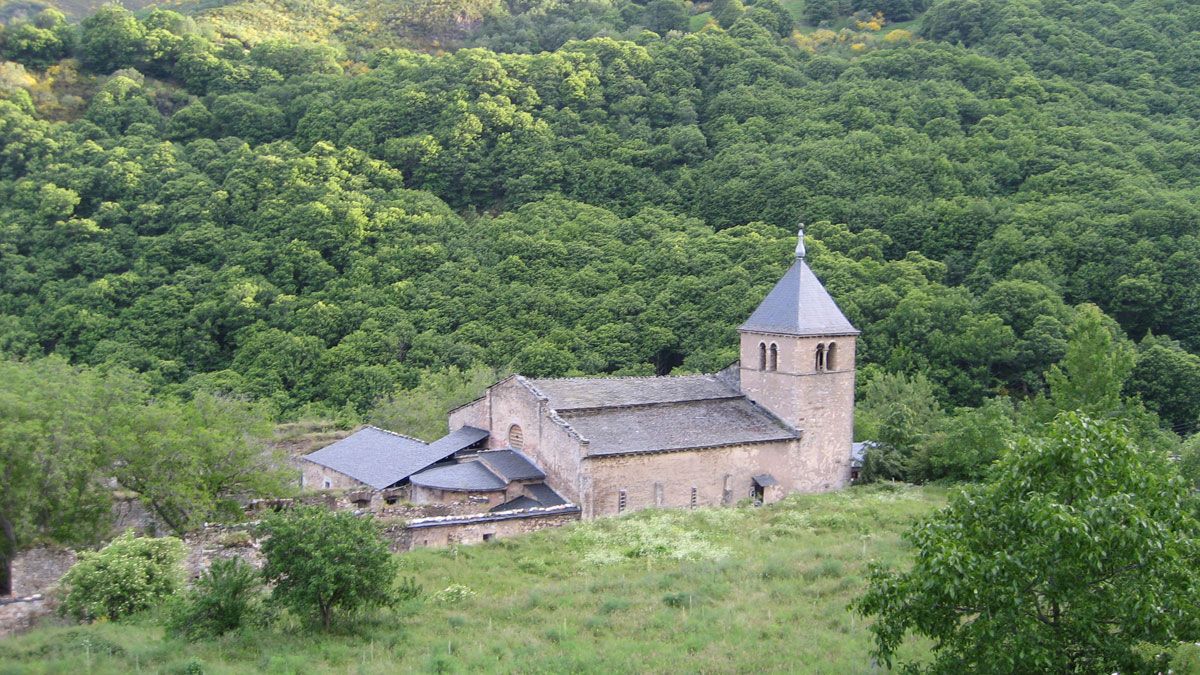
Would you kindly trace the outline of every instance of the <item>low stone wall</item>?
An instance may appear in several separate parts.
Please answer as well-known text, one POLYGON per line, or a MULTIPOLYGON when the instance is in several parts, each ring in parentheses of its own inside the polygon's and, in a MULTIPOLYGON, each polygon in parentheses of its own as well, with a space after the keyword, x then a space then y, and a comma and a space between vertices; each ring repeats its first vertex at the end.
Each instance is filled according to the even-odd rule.
MULTIPOLYGON (((405 552, 421 547, 438 547, 478 543, 495 538, 504 538, 579 521, 581 512, 578 506, 568 504, 552 507, 479 514, 448 514, 404 520, 402 513, 393 513, 392 524, 385 524, 383 531, 394 552, 405 552)), ((41 618, 53 613, 58 603, 54 593, 57 583, 76 560, 75 551, 42 546, 19 554, 14 563, 14 586, 18 596, 0 599, 0 637, 28 629, 41 618)), ((184 565, 190 579, 195 579, 218 559, 240 558, 260 569, 264 563, 255 522, 235 525, 209 525, 185 538, 187 549, 184 565)), ((400 508, 400 512, 426 512, 427 509, 400 508)))
POLYGON ((474 544, 497 538, 504 538, 568 524, 579 520, 581 512, 578 506, 569 504, 559 506, 473 515, 418 519, 389 532, 395 551, 407 551, 421 547, 443 547, 460 544, 474 544))
POLYGON ((17 597, 29 596, 47 591, 57 582, 74 563, 77 557, 75 551, 63 548, 42 546, 18 553, 13 562, 13 595, 17 597))
POLYGON ((42 594, 35 594, 30 596, 0 599, 0 638, 15 634, 30 629, 42 618, 53 614, 58 604, 51 598, 42 594))

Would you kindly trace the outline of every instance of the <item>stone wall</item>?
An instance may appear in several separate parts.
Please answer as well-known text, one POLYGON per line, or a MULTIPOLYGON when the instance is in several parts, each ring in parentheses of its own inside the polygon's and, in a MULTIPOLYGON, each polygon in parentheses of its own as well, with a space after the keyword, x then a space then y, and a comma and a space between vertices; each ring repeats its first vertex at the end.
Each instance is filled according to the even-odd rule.
POLYGON ((561 506, 460 517, 432 518, 413 521, 405 525, 388 528, 386 533, 393 539, 393 550, 400 552, 422 547, 445 547, 453 545, 472 544, 519 535, 575 522, 580 519, 580 508, 569 504, 561 506))
POLYGON ((308 490, 370 488, 361 482, 337 471, 332 469, 298 457, 294 462, 301 471, 301 488, 308 490))
POLYGON ((828 484, 823 490, 844 487, 849 481, 849 464, 853 432, 856 342, 853 336, 825 337, 797 337, 742 333, 740 381, 742 390, 748 397, 794 427, 804 431, 803 452, 813 456, 816 469, 828 484), (776 371, 758 371, 757 351, 759 342, 775 343, 779 348, 778 367, 776 371), (816 350, 818 345, 827 345, 837 344, 834 369, 818 372, 816 368, 816 350))
POLYGON ((829 489, 829 476, 820 470, 815 456, 803 450, 803 440, 794 440, 738 445, 671 452, 589 457, 586 462, 591 481, 585 512, 592 517, 615 515, 621 512, 621 491, 625 493, 624 512, 652 507, 681 508, 735 504, 752 496, 752 475, 769 474, 780 483, 765 490, 765 502, 776 501, 791 492, 814 492, 829 489))
POLYGON ((29 629, 36 625, 42 618, 52 615, 58 607, 56 600, 41 594, 37 594, 27 597, 7 598, 0 598, 0 638, 15 634, 29 629))
POLYGON ((582 449, 581 440, 563 421, 552 414, 547 398, 520 376, 512 376, 492 386, 482 398, 450 412, 448 425, 452 428, 468 425, 490 430, 487 447, 495 449, 509 447, 509 431, 514 424, 522 429, 522 451, 547 474, 546 482, 569 501, 578 501, 584 478, 581 474, 582 449))
POLYGON ((20 552, 13 561, 13 595, 19 597, 42 593, 50 589, 76 561, 77 556, 75 552, 65 548, 42 546, 20 552))

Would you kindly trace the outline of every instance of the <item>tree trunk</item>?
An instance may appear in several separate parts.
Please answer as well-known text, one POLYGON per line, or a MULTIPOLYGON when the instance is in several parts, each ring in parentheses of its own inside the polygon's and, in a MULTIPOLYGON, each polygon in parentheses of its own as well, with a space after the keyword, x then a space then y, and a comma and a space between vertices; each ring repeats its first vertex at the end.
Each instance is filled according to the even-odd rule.
POLYGON ((11 522, 6 518, 0 515, 0 597, 12 595, 13 591, 12 563, 16 552, 15 532, 11 522))

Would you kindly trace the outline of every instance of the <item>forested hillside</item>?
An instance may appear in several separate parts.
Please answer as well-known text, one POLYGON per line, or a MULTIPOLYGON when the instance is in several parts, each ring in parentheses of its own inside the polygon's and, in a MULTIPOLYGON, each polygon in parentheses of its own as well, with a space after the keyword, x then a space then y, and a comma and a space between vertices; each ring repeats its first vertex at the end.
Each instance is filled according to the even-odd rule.
POLYGON ((139 17, 107 7, 75 27, 49 12, 0 32, 0 185, 0 353, 11 358, 59 353, 81 364, 132 367, 163 391, 225 390, 271 400, 282 418, 316 412, 362 415, 382 397, 414 387, 430 372, 483 365, 541 375, 691 371, 720 368, 735 358, 735 328, 786 267, 798 221, 810 223, 812 265, 863 335, 859 351, 862 383, 885 371, 925 376, 943 406, 976 406, 997 395, 1029 396, 1044 389, 1043 372, 1062 357, 1078 303, 1096 303, 1138 346, 1138 365, 1128 387, 1178 433, 1195 431, 1200 401, 1178 394, 1200 387, 1200 164, 1195 162, 1200 101, 1200 6, 1165 0, 1108 3, 942 0, 925 12, 918 32, 882 30, 844 17, 867 6, 834 6, 846 30, 793 31, 790 15, 772 0, 720 8, 719 20, 687 33, 688 4, 657 0, 646 5, 557 4, 475 23, 462 41, 480 46, 440 54, 288 39, 230 39, 204 22, 159 9, 139 17))

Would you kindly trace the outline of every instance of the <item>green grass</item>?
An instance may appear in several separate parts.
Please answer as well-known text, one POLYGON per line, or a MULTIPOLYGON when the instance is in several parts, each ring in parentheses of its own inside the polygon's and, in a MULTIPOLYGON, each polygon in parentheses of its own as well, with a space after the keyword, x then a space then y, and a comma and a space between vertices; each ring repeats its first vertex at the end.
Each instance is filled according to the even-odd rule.
POLYGON ((562 672, 734 672, 796 670, 838 673, 871 672, 870 637, 862 619, 847 612, 847 604, 862 591, 868 560, 904 565, 908 555, 899 536, 915 518, 931 511, 945 500, 939 488, 871 488, 793 497, 769 507, 683 511, 651 511, 476 546, 414 552, 400 556, 403 574, 415 576, 424 589, 424 598, 372 614, 327 634, 307 630, 287 616, 271 627, 206 643, 188 644, 166 639, 148 616, 135 624, 47 627, 0 643, 0 672, 243 672, 292 673, 306 672, 483 671, 562 672), (474 591, 458 601, 436 602, 432 596, 455 583, 474 591))

